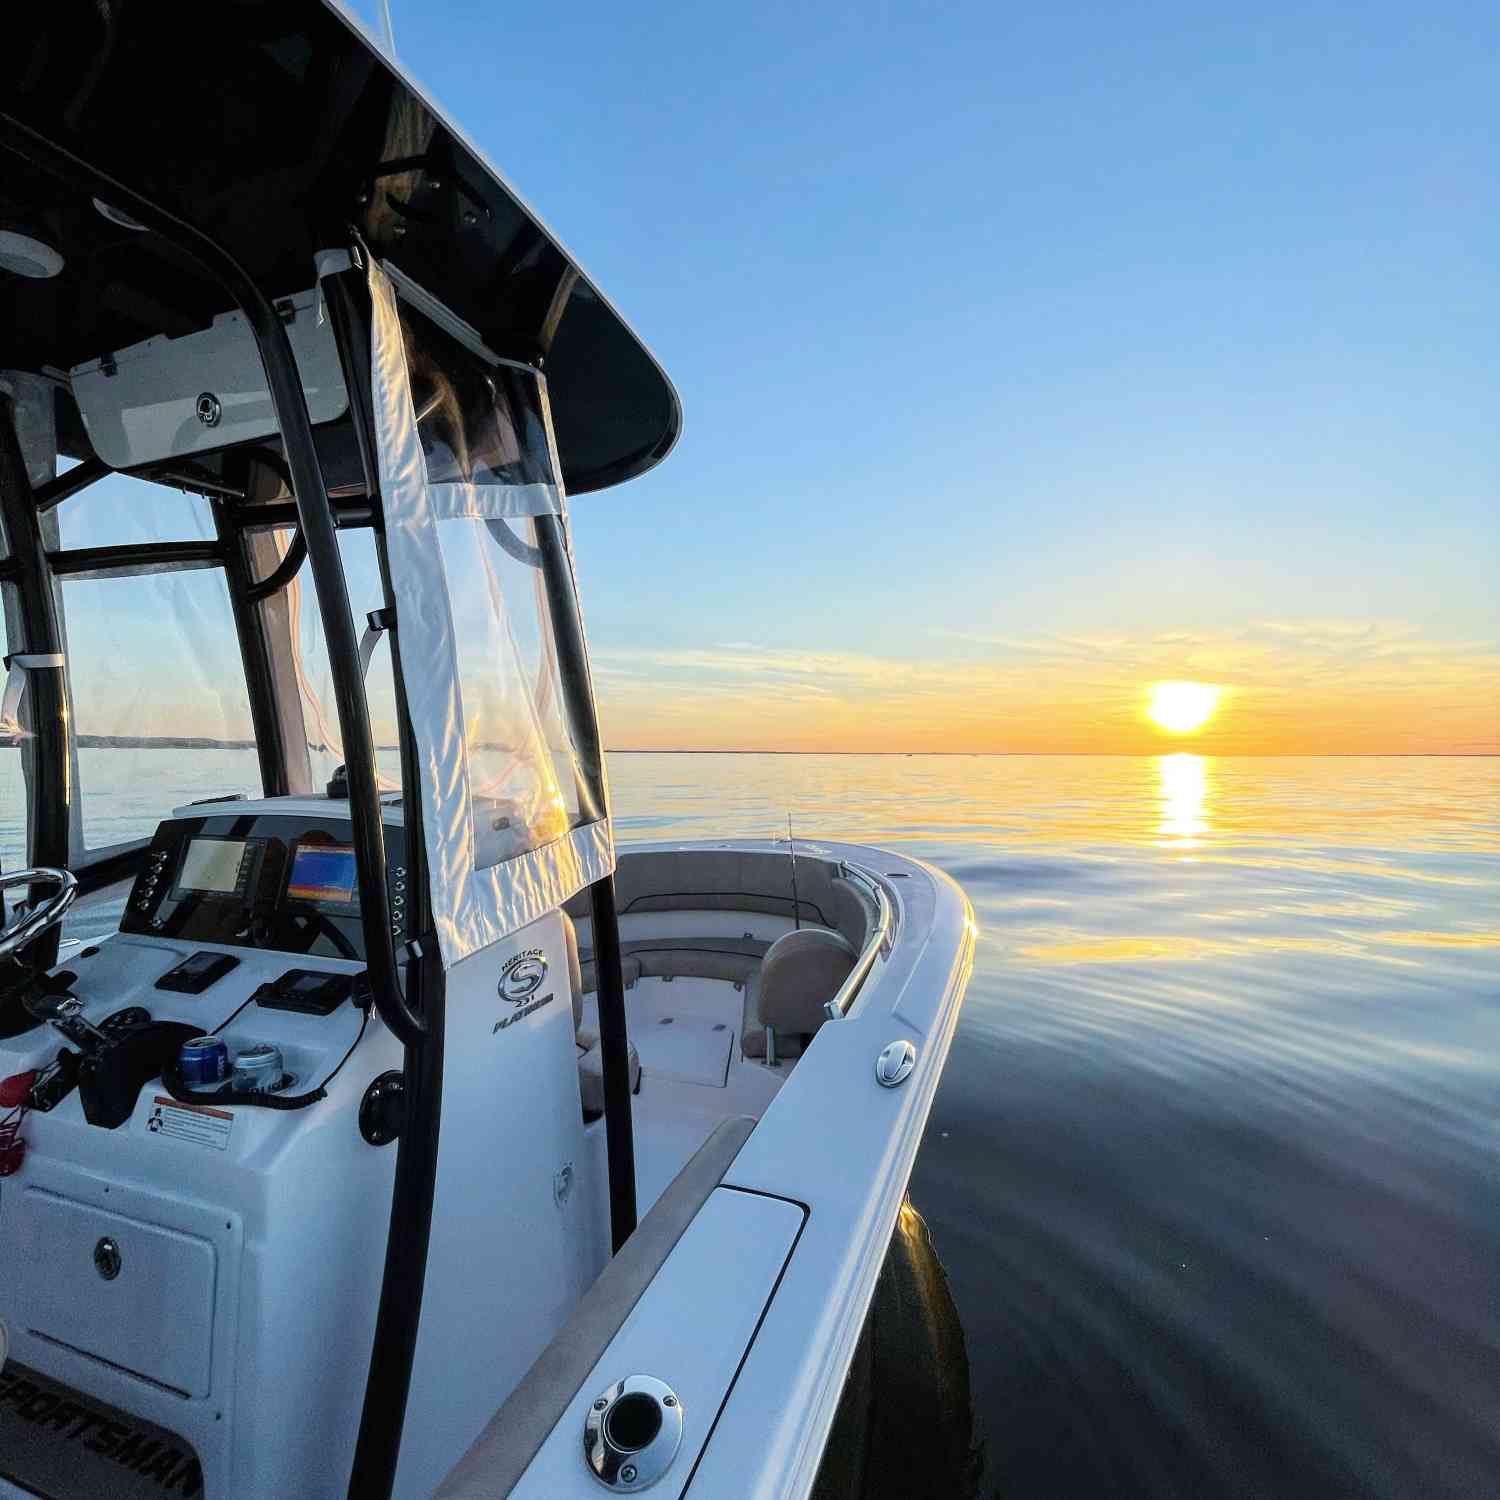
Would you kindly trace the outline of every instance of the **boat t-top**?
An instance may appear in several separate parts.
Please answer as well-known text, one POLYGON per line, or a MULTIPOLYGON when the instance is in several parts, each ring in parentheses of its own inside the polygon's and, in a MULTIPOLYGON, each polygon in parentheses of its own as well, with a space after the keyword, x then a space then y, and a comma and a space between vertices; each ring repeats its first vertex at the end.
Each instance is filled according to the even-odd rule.
POLYGON ((321 0, 189 4, 55 0, 7 15, 0 90, 0 572, 7 654, 0 722, 9 909, 0 938, 0 1495, 278 1497, 827 1497, 867 1494, 882 1442, 913 1452, 917 1409, 879 1396, 881 1280, 907 1254, 901 1350, 947 1338, 924 1313, 941 1277, 910 1265, 907 1184, 957 1020, 975 943, 970 906, 950 879, 904 855, 812 837, 616 844, 571 539, 570 500, 639 477, 670 452, 681 424, 677 394, 650 353, 554 236, 352 17, 321 0))

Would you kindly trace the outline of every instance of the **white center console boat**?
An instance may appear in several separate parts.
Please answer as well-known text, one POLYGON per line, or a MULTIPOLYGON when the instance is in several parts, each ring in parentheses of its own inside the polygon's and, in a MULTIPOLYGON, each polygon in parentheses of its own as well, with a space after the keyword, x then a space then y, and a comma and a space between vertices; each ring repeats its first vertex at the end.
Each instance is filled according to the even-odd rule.
POLYGON ((570 538, 569 496, 627 481, 667 454, 681 421, 675 392, 645 348, 515 194, 342 13, 316 1, 222 7, 209 33, 185 4, 117 8, 62 1, 15 19, 0 67, 0 569, 9 671, 0 708, 9 908, 0 956, 0 1496, 412 1497, 789 1496, 960 1492, 940 1464, 891 1488, 914 1453, 967 1458, 949 1383, 926 1407, 915 1374, 960 1354, 945 1291, 904 1194, 973 962, 973 916, 950 879, 902 855, 815 840, 615 846, 570 538))

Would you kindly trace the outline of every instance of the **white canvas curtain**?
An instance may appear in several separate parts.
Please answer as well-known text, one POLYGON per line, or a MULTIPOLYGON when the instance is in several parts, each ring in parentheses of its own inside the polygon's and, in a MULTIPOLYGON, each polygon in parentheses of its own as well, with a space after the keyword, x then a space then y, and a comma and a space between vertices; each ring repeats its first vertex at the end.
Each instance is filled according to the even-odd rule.
POLYGON ((368 271, 372 302, 371 385, 387 543, 397 622, 395 631, 416 746, 434 921, 444 963, 449 967, 542 916, 615 867, 608 820, 593 815, 565 728, 548 621, 539 582, 517 588, 505 557, 526 556, 536 516, 563 513, 565 504, 538 373, 522 367, 493 367, 497 388, 531 382, 525 413, 502 413, 508 431, 526 450, 521 465, 472 461, 461 435, 438 457, 419 429, 454 383, 425 369, 422 417, 414 401, 398 291, 373 260, 368 271), (500 471, 523 473, 525 483, 492 482, 500 471))

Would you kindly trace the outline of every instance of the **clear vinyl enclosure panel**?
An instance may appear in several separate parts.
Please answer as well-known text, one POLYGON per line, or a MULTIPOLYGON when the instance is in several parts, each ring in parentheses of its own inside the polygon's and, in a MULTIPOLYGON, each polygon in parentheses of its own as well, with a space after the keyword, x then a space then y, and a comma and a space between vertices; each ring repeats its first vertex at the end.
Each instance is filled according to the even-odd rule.
POLYGON ((532 518, 445 521, 438 534, 450 587, 473 812, 476 866, 483 869, 550 843, 600 816, 586 769, 580 763, 563 700, 558 665, 532 518))
POLYGON ((405 299, 400 304, 403 344, 427 487, 473 491, 457 514, 440 519, 437 532, 450 607, 472 799, 476 865, 481 869, 553 842, 573 828, 598 820, 597 766, 584 766, 565 703, 553 625, 554 608, 575 608, 574 600, 549 600, 533 514, 486 515, 486 498, 556 511, 558 494, 539 385, 535 372, 486 360, 405 299))
MULTIPOLYGON (((283 590, 260 605, 263 626, 277 656, 273 663, 281 693, 293 701, 284 707, 283 720, 295 742, 287 746, 290 789, 317 793, 326 787, 345 758, 322 616, 306 563, 283 590)), ((400 728, 391 647, 384 633, 374 633, 368 646, 363 675, 379 785, 383 794, 393 794, 401 787, 400 728)), ((385 599, 373 529, 362 527, 339 530, 337 540, 355 629, 362 630, 369 615, 383 607, 385 599)), ((282 525, 250 533, 259 572, 269 574, 284 558, 295 534, 294 527, 282 525)))
POLYGON ((570 694, 559 650, 559 626, 581 641, 560 484, 542 377, 536 370, 499 359, 413 286, 397 284, 372 263, 372 396, 401 663, 420 768, 434 919, 444 957, 451 964, 541 915, 613 868, 603 777, 590 725, 574 722, 580 703, 592 715, 578 662, 570 694))

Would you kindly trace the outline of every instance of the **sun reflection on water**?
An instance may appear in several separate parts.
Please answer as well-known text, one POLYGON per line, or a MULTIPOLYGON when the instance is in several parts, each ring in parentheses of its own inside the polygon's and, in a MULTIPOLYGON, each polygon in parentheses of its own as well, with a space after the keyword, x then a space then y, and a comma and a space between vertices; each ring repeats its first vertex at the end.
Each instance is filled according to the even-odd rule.
POLYGON ((1199 848, 1202 836, 1212 831, 1206 815, 1210 786, 1208 762, 1205 757, 1189 753, 1177 753, 1158 757, 1161 819, 1157 830, 1163 842, 1181 849, 1199 848))

